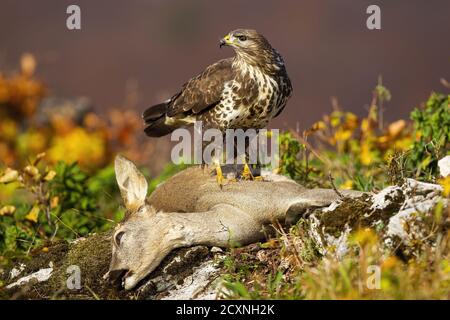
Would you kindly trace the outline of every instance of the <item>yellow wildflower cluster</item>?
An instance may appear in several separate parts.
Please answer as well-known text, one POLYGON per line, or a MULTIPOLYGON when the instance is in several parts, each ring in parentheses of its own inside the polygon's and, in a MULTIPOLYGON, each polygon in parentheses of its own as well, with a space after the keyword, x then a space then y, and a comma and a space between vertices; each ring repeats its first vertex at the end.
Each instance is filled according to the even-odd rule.
POLYGON ((351 112, 335 111, 328 115, 312 126, 314 135, 329 146, 333 146, 338 154, 349 153, 355 161, 359 161, 363 165, 368 166, 383 159, 385 160, 395 151, 400 151, 408 149, 412 145, 411 129, 407 124, 405 120, 399 120, 389 124, 383 128, 379 127, 377 112, 377 106, 373 105, 370 109, 368 116, 361 119, 351 112))
POLYGON ((411 148, 413 143, 412 128, 411 124, 401 119, 388 124, 383 121, 383 110, 376 89, 366 117, 359 117, 351 112, 344 111, 335 103, 333 112, 312 125, 306 133, 312 143, 310 145, 313 155, 319 155, 325 167, 321 171, 331 172, 338 182, 339 188, 348 189, 354 188, 355 176, 362 175, 367 179, 373 179, 384 174, 382 167, 388 165, 394 154, 402 153, 411 148))

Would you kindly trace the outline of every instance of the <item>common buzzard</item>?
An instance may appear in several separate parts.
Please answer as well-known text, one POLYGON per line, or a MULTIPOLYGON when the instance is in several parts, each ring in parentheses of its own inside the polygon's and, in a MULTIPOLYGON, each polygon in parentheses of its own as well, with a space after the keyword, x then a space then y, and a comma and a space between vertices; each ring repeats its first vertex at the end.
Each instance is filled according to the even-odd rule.
POLYGON ((146 110, 143 115, 145 122, 145 133, 152 137, 159 137, 168 134, 177 128, 190 125, 197 121, 203 121, 203 128, 217 128, 223 132, 227 129, 260 129, 266 127, 270 119, 280 115, 293 91, 282 57, 269 43, 265 37, 253 30, 238 29, 229 33, 220 42, 220 46, 231 46, 235 51, 236 55, 231 58, 221 60, 209 66, 199 75, 193 78, 183 85, 182 89, 169 99, 146 110))

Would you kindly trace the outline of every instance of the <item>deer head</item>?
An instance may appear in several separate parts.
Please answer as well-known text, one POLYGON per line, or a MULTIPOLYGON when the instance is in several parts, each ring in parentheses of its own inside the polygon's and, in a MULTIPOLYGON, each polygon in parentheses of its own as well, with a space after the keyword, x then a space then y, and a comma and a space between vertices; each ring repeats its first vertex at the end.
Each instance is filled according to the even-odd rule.
POLYGON ((117 156, 115 160, 115 168, 116 178, 127 212, 124 220, 116 226, 112 238, 112 257, 108 273, 104 275, 104 279, 115 280, 121 277, 123 287, 127 290, 133 289, 139 281, 156 268, 165 256, 174 248, 180 244, 177 228, 171 227, 171 222, 167 214, 157 213, 153 207, 146 202, 146 198, 148 187, 147 181, 143 175, 132 162, 121 156, 117 156))

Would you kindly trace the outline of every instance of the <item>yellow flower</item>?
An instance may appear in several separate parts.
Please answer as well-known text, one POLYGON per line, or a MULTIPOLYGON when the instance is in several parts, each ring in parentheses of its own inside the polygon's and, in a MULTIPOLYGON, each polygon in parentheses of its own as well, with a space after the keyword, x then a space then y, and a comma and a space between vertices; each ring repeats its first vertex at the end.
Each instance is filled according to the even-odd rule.
POLYGON ((95 132, 93 133, 88 133, 84 128, 77 127, 69 132, 69 133, 62 136, 55 136, 51 147, 47 154, 51 162, 55 162, 62 160, 69 163, 77 161, 84 167, 93 167, 101 165, 104 161, 106 156, 106 143, 101 134, 95 132))
POLYGON ((361 125, 361 131, 364 133, 368 132, 370 129, 370 124, 369 120, 365 118, 365 119, 362 120, 361 125))
POLYGON ((330 116, 330 123, 332 127, 336 127, 340 125, 341 124, 341 120, 342 112, 338 111, 334 111, 330 116))
POLYGON ((1 122, 0 123, 0 136, 4 139, 8 141, 14 140, 17 136, 18 127, 17 126, 16 122, 13 121, 9 119, 6 119, 1 122))
POLYGON ((358 117, 354 114, 350 112, 347 112, 345 118, 345 122, 344 124, 347 129, 352 129, 350 130, 356 129, 356 128, 358 125, 358 117))
POLYGON ((349 179, 347 180, 341 185, 340 186, 341 189, 346 189, 351 190, 353 187, 353 181, 349 179))
POLYGON ((39 214, 40 210, 38 205, 34 205, 32 209, 30 211, 24 218, 35 223, 38 221, 39 214))
POLYGON ((59 203, 59 198, 60 197, 56 196, 52 198, 50 202, 50 206, 52 210, 53 209, 57 207, 59 203))
POLYGON ((441 268, 444 273, 450 274, 450 261, 447 259, 443 259, 441 262, 441 268))
POLYGON ((338 141, 346 141, 351 138, 352 134, 352 130, 348 130, 340 128, 336 131, 334 138, 338 141))
POLYGON ((10 168, 7 168, 4 173, 0 176, 0 183, 8 183, 16 181, 18 179, 19 175, 18 171, 14 170, 10 168))
POLYGON ((32 154, 37 154, 43 152, 47 145, 47 137, 43 132, 36 130, 31 129, 25 133, 20 135, 18 139, 18 148, 21 153, 25 155, 32 154))
POLYGON ((326 129, 326 125, 324 121, 318 121, 316 122, 315 122, 312 126, 310 130, 312 131, 316 131, 326 129))
POLYGON ((412 137, 404 137, 404 138, 396 140, 394 144, 394 148, 397 150, 407 150, 411 148, 413 141, 412 142, 412 137))
POLYGON ((14 206, 10 205, 5 205, 7 206, 3 206, 0 210, 0 216, 6 215, 10 215, 14 213, 16 209, 14 206))
POLYGON ((438 180, 439 184, 443 187, 443 194, 445 197, 449 197, 450 195, 450 176, 445 177, 447 178, 443 178, 438 180))
POLYGON ((384 260, 381 265, 382 269, 391 269, 395 267, 398 263, 398 259, 397 258, 393 256, 390 256, 384 260))
POLYGON ((360 160, 363 165, 370 165, 373 161, 373 157, 368 143, 364 143, 361 147, 360 160))
POLYGON ((378 238, 374 231, 372 229, 366 228, 365 229, 361 229, 357 231, 353 235, 351 239, 356 243, 358 243, 362 246, 364 246, 367 244, 374 244, 377 242, 378 238))
POLYGON ((400 133, 401 135, 402 131, 406 128, 406 121, 404 120, 399 120, 389 124, 388 128, 388 132, 391 137, 397 137, 400 133))
POLYGON ((381 136, 377 138, 378 143, 383 144, 389 141, 390 139, 390 137, 385 135, 381 136))
POLYGON ((25 173, 32 177, 35 177, 39 175, 39 171, 36 166, 31 165, 29 165, 25 167, 24 170, 25 173))
POLYGON ((416 141, 420 140, 423 134, 421 130, 417 130, 415 134, 415 137, 416 141))
POLYGON ((52 170, 51 170, 45 175, 44 179, 45 181, 49 181, 54 180, 52 179, 56 176, 56 172, 52 170))

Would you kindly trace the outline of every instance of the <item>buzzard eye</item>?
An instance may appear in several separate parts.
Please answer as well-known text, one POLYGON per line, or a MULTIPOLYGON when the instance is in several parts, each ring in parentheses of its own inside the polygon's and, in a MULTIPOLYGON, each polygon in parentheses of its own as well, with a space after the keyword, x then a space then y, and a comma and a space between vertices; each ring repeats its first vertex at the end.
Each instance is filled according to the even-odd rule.
POLYGON ((120 242, 125 232, 121 231, 122 232, 117 233, 115 237, 115 243, 116 241, 117 246, 120 246, 120 242))
POLYGON ((246 41, 247 39, 248 38, 244 35, 240 35, 236 37, 241 41, 246 41))

